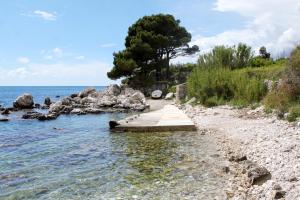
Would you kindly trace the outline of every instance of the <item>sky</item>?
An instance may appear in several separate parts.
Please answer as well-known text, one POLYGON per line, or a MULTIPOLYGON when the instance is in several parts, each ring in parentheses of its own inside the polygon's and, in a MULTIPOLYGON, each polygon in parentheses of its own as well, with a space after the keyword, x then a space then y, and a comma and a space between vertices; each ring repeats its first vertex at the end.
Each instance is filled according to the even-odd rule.
MULTIPOLYGON (((107 78, 106 74, 113 66, 113 53, 124 49, 124 41, 129 26, 141 17, 152 14, 165 13, 174 15, 176 19, 180 19, 181 23, 192 35, 191 45, 197 44, 203 54, 216 45, 232 45, 243 42, 253 47, 256 52, 259 47, 265 45, 275 58, 288 54, 300 41, 300 0, 177 0, 53 0, 10 0, 0 2, 0 86, 72 86, 82 85, 86 86, 107 85, 115 82, 107 78)), ((197 57, 177 58, 174 63, 196 62, 197 57)))

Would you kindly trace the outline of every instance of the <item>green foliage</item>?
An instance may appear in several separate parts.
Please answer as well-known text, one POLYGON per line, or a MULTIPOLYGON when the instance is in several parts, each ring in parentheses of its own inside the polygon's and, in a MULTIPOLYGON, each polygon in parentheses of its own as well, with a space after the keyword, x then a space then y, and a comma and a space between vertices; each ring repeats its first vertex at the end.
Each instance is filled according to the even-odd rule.
MULTIPOLYGON (((297 114, 297 109, 293 106, 298 104, 300 97, 300 47, 298 46, 291 54, 291 55, 288 61, 288 65, 284 72, 282 74, 282 79, 281 83, 276 89, 269 92, 267 96, 265 97, 264 102, 266 107, 272 109, 276 109, 282 112, 288 112, 288 111, 293 113, 295 114, 292 114, 289 120, 290 120, 294 119, 297 114)), ((281 59, 280 62, 284 62, 281 59)))
POLYGON ((296 121, 297 118, 300 117, 300 105, 298 104, 299 105, 294 105, 289 108, 289 114, 287 118, 288 121, 291 122, 296 121))
POLYGON ((168 88, 168 93, 176 93, 176 86, 172 86, 168 88))
POLYGON ((188 93, 190 97, 195 96, 203 105, 211 106, 221 104, 226 102, 230 102, 240 104, 249 104, 260 101, 266 93, 266 89, 263 83, 263 81, 255 77, 251 77, 242 71, 238 70, 233 71, 229 69, 223 68, 209 68, 197 67, 193 72, 188 79, 187 86, 188 84, 188 93))
POLYGON ((259 56, 255 57, 250 60, 250 66, 253 67, 260 67, 267 66, 273 64, 273 60, 271 59, 266 59, 259 56))
POLYGON ((198 60, 198 65, 205 68, 222 67, 222 68, 237 69, 242 68, 248 66, 249 63, 253 55, 251 51, 251 47, 250 47, 245 44, 240 43, 238 46, 227 47, 223 46, 217 46, 209 53, 200 56, 198 60))
POLYGON ((196 66, 195 64, 177 64, 175 65, 171 65, 170 68, 170 79, 169 77, 168 81, 170 85, 175 85, 183 83, 187 82, 186 81, 188 76, 196 66))
MULTIPOLYGON (((129 78, 141 76, 145 77, 150 73, 154 71, 156 75, 156 80, 160 80, 162 71, 163 70, 167 71, 165 72, 167 79, 169 75, 169 60, 179 56, 188 55, 193 54, 199 50, 198 46, 189 47, 188 43, 191 41, 191 34, 187 32, 185 28, 180 25, 180 21, 175 19, 172 15, 167 15, 159 14, 157 15, 145 16, 132 25, 128 30, 128 34, 125 40, 125 45, 126 49, 114 54, 114 66, 111 71, 107 74, 110 79, 118 79, 122 77, 129 78)), ((142 78, 132 78, 135 80, 139 80, 142 78)), ((143 80, 141 83, 144 84, 143 80)))

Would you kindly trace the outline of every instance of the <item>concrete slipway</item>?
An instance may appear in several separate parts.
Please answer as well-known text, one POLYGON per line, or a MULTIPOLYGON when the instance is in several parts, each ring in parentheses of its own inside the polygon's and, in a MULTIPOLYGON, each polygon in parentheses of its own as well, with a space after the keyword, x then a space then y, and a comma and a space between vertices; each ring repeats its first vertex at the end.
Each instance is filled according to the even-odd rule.
POLYGON ((110 127, 111 125, 112 130, 119 131, 144 132, 153 132, 176 131, 195 131, 196 127, 192 121, 180 110, 176 106, 172 105, 165 105, 162 109, 129 117, 123 120, 116 122, 110 122, 110 127))

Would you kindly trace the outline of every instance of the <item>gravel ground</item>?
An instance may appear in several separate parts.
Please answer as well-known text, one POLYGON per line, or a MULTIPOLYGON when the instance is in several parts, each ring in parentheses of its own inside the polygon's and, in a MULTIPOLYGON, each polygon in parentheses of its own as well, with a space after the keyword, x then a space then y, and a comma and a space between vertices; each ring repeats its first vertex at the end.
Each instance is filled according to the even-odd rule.
POLYGON ((287 121, 279 120, 272 114, 264 114, 262 106, 254 110, 248 109, 237 109, 227 106, 222 106, 211 108, 206 108, 199 106, 194 107, 187 105, 181 107, 193 120, 200 130, 201 130, 217 139, 220 149, 224 151, 231 162, 225 169, 234 175, 228 188, 227 195, 229 199, 282 199, 291 200, 300 199, 300 129, 297 123, 288 123, 287 121), (264 178, 259 184, 249 183, 249 172, 248 170, 249 162, 252 162, 259 166, 263 167, 271 173, 269 178, 264 178), (239 160, 234 158, 241 158, 246 156, 246 161, 239 160))

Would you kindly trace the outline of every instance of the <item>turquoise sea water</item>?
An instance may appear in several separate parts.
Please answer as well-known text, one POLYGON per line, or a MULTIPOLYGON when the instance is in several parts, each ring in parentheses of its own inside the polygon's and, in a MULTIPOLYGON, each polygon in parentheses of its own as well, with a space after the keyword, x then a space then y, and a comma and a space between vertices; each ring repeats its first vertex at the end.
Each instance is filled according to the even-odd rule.
MULTIPOLYGON (((213 141, 207 136, 192 132, 144 133, 110 133, 108 126, 108 120, 124 118, 127 114, 121 113, 77 116, 73 115, 62 115, 57 120, 42 122, 34 120, 21 120, 21 112, 10 115, 11 121, 0 123, 0 199, 207 199, 226 199, 224 188, 227 179, 220 171, 223 161, 219 156, 213 141)), ((57 95, 62 97, 84 89, 81 87, 0 87, 0 103, 8 107, 19 94, 26 92, 33 93, 36 103, 42 103, 45 96, 51 96, 54 100, 57 95)), ((98 87, 99 91, 104 87, 98 87)))

